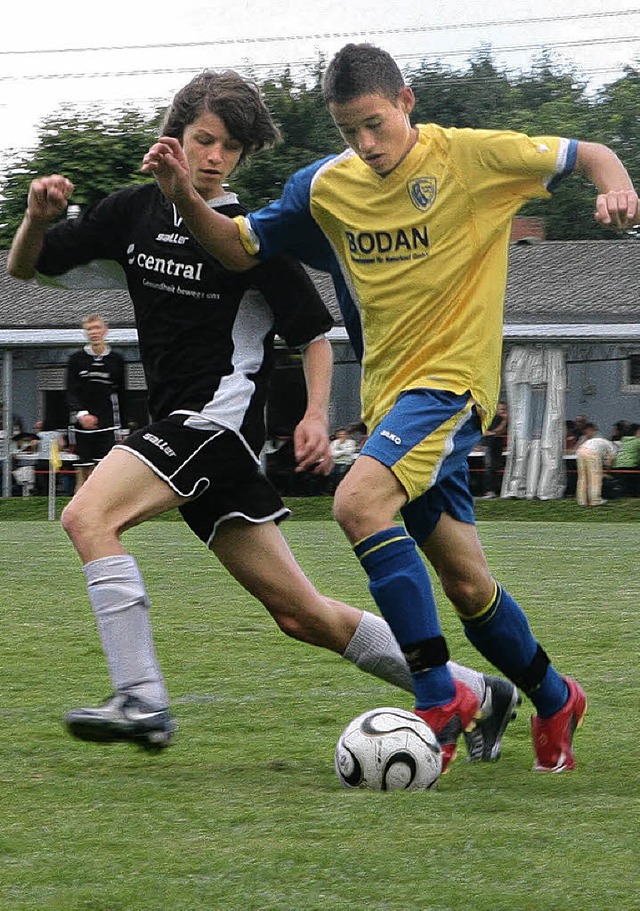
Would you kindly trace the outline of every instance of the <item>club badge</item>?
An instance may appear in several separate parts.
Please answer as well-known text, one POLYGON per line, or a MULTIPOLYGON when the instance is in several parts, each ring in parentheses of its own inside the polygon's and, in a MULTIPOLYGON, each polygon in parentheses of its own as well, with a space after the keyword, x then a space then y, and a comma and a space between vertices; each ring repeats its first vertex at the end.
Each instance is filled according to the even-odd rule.
POLYGON ((419 177, 407 182, 407 187, 410 198, 414 206, 419 210, 423 212, 427 211, 432 205, 436 198, 437 192, 437 181, 435 177, 419 177))

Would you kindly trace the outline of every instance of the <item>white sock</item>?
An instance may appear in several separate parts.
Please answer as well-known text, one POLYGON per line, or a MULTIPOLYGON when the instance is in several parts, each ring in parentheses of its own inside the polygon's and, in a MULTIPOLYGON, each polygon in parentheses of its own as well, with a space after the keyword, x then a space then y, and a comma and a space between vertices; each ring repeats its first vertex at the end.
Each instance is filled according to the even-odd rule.
POLYGON ((389 626, 383 618, 368 611, 364 611, 359 624, 342 657, 350 661, 362 670, 368 672, 409 692, 413 692, 412 678, 405 658, 389 626))
MULTIPOLYGON (((412 680, 406 660, 389 626, 383 618, 368 611, 364 611, 360 622, 342 657, 350 661, 362 670, 370 673, 408 692, 413 692, 412 680)), ((453 678, 467 685, 477 696, 482 705, 485 695, 485 683, 483 674, 465 666, 449 661, 448 666, 453 678)))
POLYGON ((125 554, 98 559, 83 566, 90 600, 97 622, 98 630, 114 690, 132 692, 152 705, 166 708, 169 698, 155 652, 149 613, 150 602, 136 560, 131 556, 125 554))

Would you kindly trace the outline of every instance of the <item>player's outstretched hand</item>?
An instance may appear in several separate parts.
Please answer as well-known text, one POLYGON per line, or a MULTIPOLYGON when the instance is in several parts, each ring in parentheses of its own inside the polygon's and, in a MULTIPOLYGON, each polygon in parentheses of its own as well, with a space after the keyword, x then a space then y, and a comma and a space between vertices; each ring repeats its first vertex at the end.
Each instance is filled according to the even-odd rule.
POLYGON ((294 432, 294 449, 296 461, 296 472, 308 471, 312 473, 326 476, 330 473, 333 463, 330 447, 330 442, 325 424, 321 421, 303 417, 294 432))
POLYGON ((625 189, 599 194, 596 201, 595 220, 604 225, 608 225, 619 230, 631 228, 640 220, 640 210, 637 193, 632 189, 625 189))
POLYGON ((73 183, 63 176, 55 174, 32 180, 29 190, 27 201, 27 215, 33 221, 42 221, 47 222, 58 218, 66 209, 70 197, 74 189, 73 183))
POLYGON ((165 195, 170 200, 176 202, 183 196, 188 194, 191 189, 191 180, 187 160, 180 143, 177 139, 170 137, 162 137, 152 145, 144 157, 141 169, 141 173, 153 174, 158 184, 165 195))

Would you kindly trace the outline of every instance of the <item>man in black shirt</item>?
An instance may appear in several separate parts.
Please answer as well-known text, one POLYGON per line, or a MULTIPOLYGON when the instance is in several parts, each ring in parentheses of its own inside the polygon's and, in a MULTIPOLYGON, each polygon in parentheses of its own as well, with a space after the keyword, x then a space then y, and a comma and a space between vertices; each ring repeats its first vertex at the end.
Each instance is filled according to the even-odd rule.
POLYGON ((82 486, 97 463, 104 458, 119 437, 124 420, 125 376, 125 362, 120 354, 112 350, 106 341, 108 326, 101 316, 93 314, 84 319, 83 326, 88 342, 83 348, 73 353, 67 362, 66 379, 67 403, 70 415, 70 440, 74 443, 78 460, 76 464, 77 474, 76 490, 82 486))
MULTIPOLYGON (((74 709, 64 717, 70 733, 85 740, 129 740, 148 748, 168 745, 176 725, 168 711, 169 697, 156 657, 149 618, 149 599, 135 559, 123 550, 121 532, 177 506, 188 525, 239 582, 265 605, 283 631, 297 639, 336 651, 357 666, 410 691, 411 674, 389 628, 381 617, 322 596, 302 573, 277 526, 289 511, 258 465, 264 440, 264 407, 276 333, 303 352, 308 399, 306 412, 293 433, 297 468, 327 474, 331 467, 327 420, 332 368, 331 346, 325 336, 333 321, 303 267, 289 258, 275 259, 243 274, 229 272, 194 240, 176 209, 153 182, 129 187, 110 195, 79 217, 51 224, 65 209, 74 187, 64 176, 54 175, 32 181, 25 217, 10 250, 8 268, 13 276, 28 279, 36 275, 60 286, 127 287, 133 303, 153 422, 115 445, 64 511, 62 522, 80 557, 115 693, 102 707, 74 709)), ((245 212, 225 184, 234 168, 249 154, 275 141, 279 134, 254 85, 234 73, 203 72, 179 92, 167 114, 162 131, 179 138, 188 161, 193 185, 208 204, 229 217, 245 212)), ((487 750, 476 758, 497 758, 502 734, 513 713, 518 693, 510 683, 462 667, 459 671, 490 707, 479 726, 487 750)))

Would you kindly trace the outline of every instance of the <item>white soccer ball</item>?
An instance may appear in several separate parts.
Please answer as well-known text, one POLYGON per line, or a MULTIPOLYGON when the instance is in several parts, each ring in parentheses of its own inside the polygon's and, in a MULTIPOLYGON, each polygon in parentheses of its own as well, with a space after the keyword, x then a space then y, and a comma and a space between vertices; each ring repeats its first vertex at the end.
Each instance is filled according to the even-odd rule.
POLYGON ((343 731, 338 740, 335 753, 335 769, 337 777, 345 788, 365 788, 382 791, 403 790, 426 790, 434 786, 442 770, 442 753, 435 734, 427 723, 411 712, 400 708, 383 707, 367 711, 352 720, 343 731))

